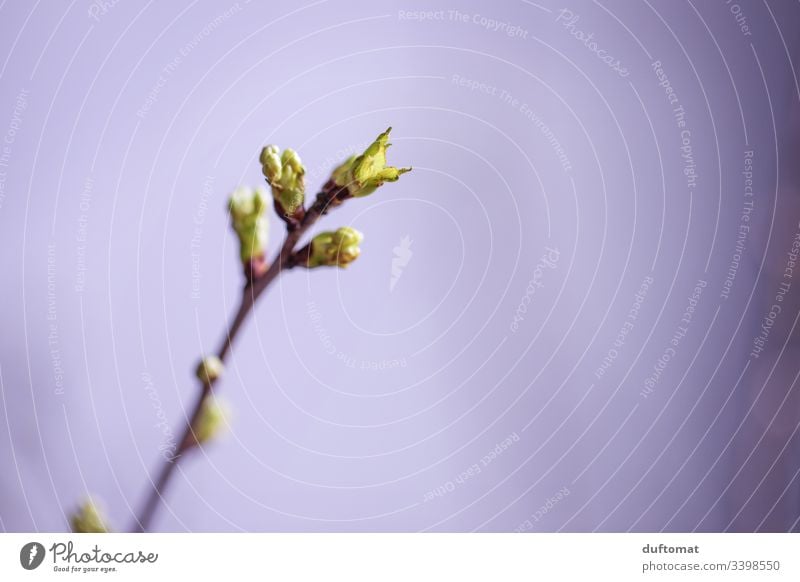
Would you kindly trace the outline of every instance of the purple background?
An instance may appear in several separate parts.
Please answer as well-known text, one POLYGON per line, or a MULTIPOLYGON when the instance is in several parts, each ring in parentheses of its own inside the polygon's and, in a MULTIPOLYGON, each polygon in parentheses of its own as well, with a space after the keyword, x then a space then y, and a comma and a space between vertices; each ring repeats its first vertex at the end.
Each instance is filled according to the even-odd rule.
MULTIPOLYGON (((365 233, 361 258, 347 271, 291 272, 270 290, 243 331, 218 392, 231 409, 230 425, 220 439, 182 463, 153 527, 169 531, 627 531, 797 530, 800 467, 797 322, 800 281, 794 280, 759 358, 748 356, 781 282, 798 221, 797 165, 799 6, 791 2, 684 2, 460 3, 461 20, 444 2, 355 3, 88 2, 0 3, 0 272, 2 276, 0 319, 0 530, 63 530, 69 513, 88 494, 102 501, 116 529, 127 528, 197 387, 191 375, 199 354, 216 346, 238 299, 241 272, 225 209, 225 197, 237 184, 262 184, 257 155, 267 142, 300 150, 313 192, 336 162, 393 125, 392 163, 415 167, 400 181, 330 214, 319 227, 351 225, 365 233), (728 298, 720 296, 736 247, 744 198, 744 156, 752 149, 754 190, 751 226, 728 298), (697 280, 707 282, 686 333, 648 398, 640 393, 676 331, 697 280), (687 184, 680 131, 652 63, 659 60, 683 108, 697 176, 694 189, 687 184), (637 318, 604 376, 596 376, 647 276, 653 278, 637 318), (409 236, 411 256, 392 288, 393 249, 409 236), (547 247, 559 250, 554 268, 536 268, 547 247), (602 62, 593 47, 620 61, 625 77, 602 62), (431 21, 412 20, 407 12, 442 9, 431 21), (494 31, 482 17, 507 24, 494 31), (511 445, 485 457, 511 435, 511 445)), ((282 240, 281 224, 271 219, 271 249, 282 240)))

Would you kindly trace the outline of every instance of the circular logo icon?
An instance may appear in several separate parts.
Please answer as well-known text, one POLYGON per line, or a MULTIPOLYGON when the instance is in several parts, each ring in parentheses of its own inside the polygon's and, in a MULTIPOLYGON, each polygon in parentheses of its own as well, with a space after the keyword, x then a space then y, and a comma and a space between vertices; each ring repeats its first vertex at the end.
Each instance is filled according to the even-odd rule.
POLYGON ((23 568, 27 570, 32 570, 41 565, 45 557, 45 549, 43 545, 37 542, 29 542, 23 546, 20 552, 20 562, 23 568))

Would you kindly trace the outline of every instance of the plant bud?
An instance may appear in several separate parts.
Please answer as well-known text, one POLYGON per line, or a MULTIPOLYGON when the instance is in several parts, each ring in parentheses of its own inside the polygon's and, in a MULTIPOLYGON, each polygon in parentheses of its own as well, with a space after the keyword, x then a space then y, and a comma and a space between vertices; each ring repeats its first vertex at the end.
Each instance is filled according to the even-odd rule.
POLYGON ((217 356, 208 356, 199 363, 196 369, 196 376, 205 384, 210 385, 220 377, 224 371, 224 364, 217 356))
POLYGON ((280 157, 276 154, 270 153, 264 159, 262 155, 262 170, 264 175, 269 183, 272 183, 280 180, 282 173, 282 165, 280 157))
POLYGON ((353 156, 333 171, 332 178, 335 184, 340 187, 346 187, 350 195, 357 197, 367 196, 372 193, 385 182, 396 182, 402 174, 411 171, 411 168, 399 168, 386 165, 386 151, 391 144, 388 142, 391 126, 383 133, 359 156, 353 156))
POLYGON ((356 259, 360 253, 359 243, 364 239, 361 233, 349 227, 342 227, 332 232, 323 232, 314 237, 311 242, 308 257, 307 267, 312 268, 320 266, 331 266, 346 267, 356 259))
POLYGON ((286 148, 281 155, 281 161, 283 165, 291 167, 295 174, 303 175, 305 171, 301 161, 297 152, 290 148, 286 148))
POLYGON ((260 157, 260 162, 263 166, 266 162, 267 156, 271 155, 275 155, 279 154, 279 150, 278 146, 274 145, 268 145, 263 148, 260 157))
POLYGON ((232 221, 232 225, 240 241, 240 258, 245 267, 251 264, 253 259, 263 258, 266 252, 267 234, 267 221, 264 215, 266 204, 265 200, 266 192, 262 189, 253 190, 247 187, 238 187, 230 197, 229 205, 232 221))
POLYGON ((106 521, 94 501, 88 498, 70 517, 70 522, 71 528, 74 533, 106 533, 109 531, 106 525, 106 521))
POLYGON ((216 396, 206 396, 203 403, 201 412, 193 429, 194 435, 195 443, 201 445, 208 442, 218 435, 226 423, 226 413, 225 408, 216 396))
POLYGON ((276 208, 283 219, 291 218, 299 219, 302 211, 305 198, 305 185, 304 180, 305 170, 298 155, 294 150, 287 148, 281 153, 277 146, 271 145, 263 149, 260 156, 260 161, 262 165, 262 171, 271 188, 273 198, 276 204, 276 208))

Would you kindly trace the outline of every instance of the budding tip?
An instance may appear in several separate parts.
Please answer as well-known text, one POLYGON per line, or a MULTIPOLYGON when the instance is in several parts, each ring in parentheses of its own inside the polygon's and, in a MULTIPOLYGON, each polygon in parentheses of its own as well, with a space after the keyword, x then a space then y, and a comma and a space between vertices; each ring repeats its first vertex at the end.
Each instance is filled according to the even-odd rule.
POLYGON ((224 371, 224 363, 216 356, 207 356, 200 361, 195 370, 196 376, 204 383, 210 385, 220 377, 224 371))
POLYGON ((107 533, 109 529, 106 524, 105 518, 101 509, 93 498, 89 497, 80 505, 75 510, 70 517, 70 522, 71 530, 75 533, 107 533))
POLYGON ((200 415, 192 429, 193 433, 192 437, 191 444, 203 446, 213 439, 218 436, 228 421, 229 411, 227 406, 218 397, 212 396, 206 396, 203 401, 200 415))

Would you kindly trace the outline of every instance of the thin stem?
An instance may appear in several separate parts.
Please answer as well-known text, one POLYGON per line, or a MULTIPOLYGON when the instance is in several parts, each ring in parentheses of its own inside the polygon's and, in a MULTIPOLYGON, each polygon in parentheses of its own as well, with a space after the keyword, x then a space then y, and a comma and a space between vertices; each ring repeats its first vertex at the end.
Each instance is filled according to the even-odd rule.
POLYGON ((172 474, 181 456, 185 451, 193 436, 193 428, 201 413, 204 400, 210 391, 210 385, 204 383, 202 389, 193 406, 193 410, 184 432, 179 442, 179 446, 174 456, 166 461, 142 510, 133 531, 138 532, 145 532, 148 528, 172 474))
MULTIPOLYGON (((307 210, 302 220, 295 225, 289 225, 287 235, 281 248, 266 273, 249 283, 244 287, 240 303, 236 313, 230 324, 216 356, 223 362, 232 349, 234 341, 258 299, 270 285, 284 271, 292 268, 297 264, 294 258, 295 248, 302 237, 329 209, 339 204, 348 197, 347 189, 336 186, 333 182, 329 181, 318 195, 315 201, 307 210)), ((211 392, 213 384, 201 383, 201 388, 197 395, 175 454, 171 459, 166 460, 150 491, 132 530, 134 532, 147 532, 177 465, 183 454, 196 445, 194 429, 202 412, 205 399, 211 392)))

